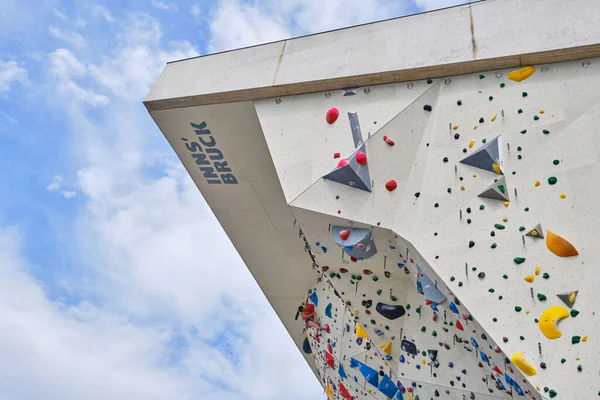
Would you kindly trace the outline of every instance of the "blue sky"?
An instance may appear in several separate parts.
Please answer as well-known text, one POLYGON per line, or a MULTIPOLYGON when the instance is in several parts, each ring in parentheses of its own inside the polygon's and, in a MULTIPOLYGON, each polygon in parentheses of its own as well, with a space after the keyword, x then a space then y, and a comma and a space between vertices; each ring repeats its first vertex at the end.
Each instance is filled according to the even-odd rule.
POLYGON ((457 4, 459 0, 321 0, 109 1, 0 0, 0 256, 0 397, 7 400, 36 398, 53 399, 299 399, 325 398, 321 388, 176 157, 140 102, 167 61, 457 4))

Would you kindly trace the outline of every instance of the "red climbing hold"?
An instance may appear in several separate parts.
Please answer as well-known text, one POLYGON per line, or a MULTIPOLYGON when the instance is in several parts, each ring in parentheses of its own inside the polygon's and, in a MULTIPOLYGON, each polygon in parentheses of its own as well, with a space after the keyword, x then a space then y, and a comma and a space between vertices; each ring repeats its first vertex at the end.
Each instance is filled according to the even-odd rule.
POLYGON ((503 373, 496 364, 495 366, 494 364, 493 370, 499 374, 502 375, 503 373))
POLYGON ((460 321, 461 320, 457 320, 455 325, 457 329, 461 330, 462 331, 464 330, 463 326, 460 321))
POLYGON ((333 369, 335 369, 335 364, 333 356, 328 352, 326 352, 326 363, 333 369))
POLYGON ((329 343, 327 348, 329 353, 333 353, 333 350, 331 344, 330 345, 329 343))
POLYGON ((354 399, 353 398, 352 396, 345 387, 341 381, 339 384, 339 391, 341 396, 346 400, 354 399))
POLYGON ((340 158, 340 156, 341 156, 339 152, 335 152, 333 158, 334 156, 334 159, 340 158))
POLYGON ((363 166, 367 164, 367 158, 365 154, 363 152, 359 151, 358 150, 355 157, 358 164, 363 166))
POLYGON ((348 239, 350 232, 351 231, 346 230, 342 230, 339 235, 340 237, 340 239, 344 240, 344 241, 348 239))
POLYGON ((346 159, 343 159, 339 161, 337 167, 340 168, 341 168, 347 165, 350 162, 346 159))
POLYGON ((394 146, 395 144, 395 143, 392 139, 387 136, 384 136, 383 139, 389 146, 394 146))
POLYGON ((397 184, 395 180, 389 180, 385 185, 386 189, 391 192, 392 191, 393 191, 397 188, 397 184))
POLYGON ((350 256, 352 257, 350 258, 352 262, 357 262, 358 261, 357 258, 354 257, 354 256, 350 256))
POLYGON ((332 124, 338 119, 339 115, 339 112, 337 108, 333 107, 327 111, 326 117, 326 121, 330 124, 332 124))

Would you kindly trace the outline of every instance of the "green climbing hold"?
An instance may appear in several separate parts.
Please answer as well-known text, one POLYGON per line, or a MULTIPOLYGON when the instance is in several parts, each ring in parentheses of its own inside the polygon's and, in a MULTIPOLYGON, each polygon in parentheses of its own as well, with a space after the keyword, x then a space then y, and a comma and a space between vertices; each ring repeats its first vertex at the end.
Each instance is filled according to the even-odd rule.
POLYGON ((517 157, 520 161, 522 159, 522 155, 519 154, 517 157))
POLYGON ((338 273, 337 272, 336 277, 339 279, 341 279, 341 275, 338 273))
POLYGON ((391 301, 396 302, 398 300, 397 297, 393 296, 391 296, 391 301))
POLYGON ((527 132, 527 130, 523 130, 519 133, 524 134, 528 133, 527 132))
MULTIPOLYGON (((455 384, 453 380, 449 381, 449 382, 451 386, 455 386, 453 385, 455 384)), ((600 395, 600 392, 599 393, 600 395)))
POLYGON ((472 271, 476 271, 477 269, 477 267, 472 267, 472 271))
POLYGON ((518 112, 519 114, 524 112, 523 111, 522 109, 518 109, 518 112))
POLYGON ((519 229, 519 231, 523 231, 527 229, 523 226, 520 226, 519 229))
POLYGON ((505 193, 505 189, 506 190, 504 186, 505 185, 498 185, 497 188, 503 193, 505 193))
POLYGON ((336 275, 336 273, 334 272, 332 272, 329 274, 330 278, 334 278, 336 275))
POLYGON ((405 307, 406 310, 410 310, 411 307, 410 304, 407 304, 405 307))
POLYGON ((378 294, 376 295, 381 295, 382 293, 382 289, 378 289, 376 293, 378 294))
POLYGON ((538 293, 537 296, 538 300, 541 301, 545 301, 547 300, 547 296, 541 293, 538 293))
POLYGON ((548 183, 551 185, 553 185, 557 183, 557 178, 552 176, 548 178, 548 183))
POLYGON ((499 230, 504 230, 505 228, 505 226, 497 223, 493 225, 495 226, 494 227, 499 230))
POLYGON ((492 101, 493 100, 493 96, 489 96, 489 101, 492 101))
POLYGON ((480 205, 479 209, 482 210, 486 209, 484 208, 486 207, 482 204, 483 205, 480 205))
POLYGON ((423 351, 421 352, 422 356, 425 356, 423 357, 427 356, 427 352, 426 351, 423 351))
POLYGON ((526 212, 530 211, 529 210, 529 207, 525 207, 524 210, 526 212))
POLYGON ((518 146, 517 149, 518 151, 522 151, 522 147, 520 146, 518 146))
POLYGON ((490 293, 494 293, 495 291, 495 289, 491 288, 488 290, 490 293))
POLYGON ((526 258, 522 257, 516 257, 515 256, 514 261, 517 265, 519 265, 526 261, 526 258))
POLYGON ((551 389, 549 392, 549 397, 552 398, 556 397, 557 396, 557 392, 555 390, 551 389))
POLYGON ((516 173, 516 171, 512 171, 512 175, 515 175, 516 173))
POLYGON ((479 77, 479 79, 483 79, 486 77, 482 74, 480 74, 479 77))
POLYGON ((386 325, 384 328, 387 330, 391 329, 390 328, 390 327, 386 325))
POLYGON ((518 306, 515 306, 514 308, 516 312, 520 312, 522 311, 522 307, 518 306))
POLYGON ((525 337, 523 336, 521 336, 519 337, 521 341, 525 340, 525 337))
POLYGON ((581 364, 577 366, 577 369, 580 373, 582 370, 582 365, 581 364))
POLYGON ((426 327, 424 325, 421 329, 421 332, 425 332, 426 331, 426 327))
POLYGON ((493 250, 494 249, 498 246, 497 245, 496 243, 492 243, 492 245, 490 246, 493 250))
POLYGON ((534 321, 536 324, 540 322, 539 321, 536 317, 534 320, 534 321))
POLYGON ((482 143, 486 144, 485 143, 488 141, 486 139, 482 139, 482 143))
POLYGON ((502 88, 506 87, 505 86, 505 83, 501 83, 500 86, 502 88))
POLYGON ((557 159, 556 158, 553 162, 554 165, 559 165, 560 163, 561 162, 557 159))
POLYGON ((566 358, 562 358, 561 361, 562 365, 563 364, 567 361, 566 358))
POLYGON ((378 277, 374 275, 372 278, 373 281, 376 282, 380 279, 378 277))
POLYGON ((533 119, 536 121, 540 119, 539 118, 536 114, 533 119))
POLYGON ((572 336, 571 340, 572 344, 576 344, 580 343, 581 339, 581 337, 579 336, 572 336))
POLYGON ((548 130, 544 129, 543 132, 544 134, 548 134, 551 132, 548 130))
POLYGON ((448 332, 449 331, 448 328, 444 327, 443 328, 444 332, 448 332))
POLYGON ((420 306, 416 308, 415 311, 420 314, 421 312, 421 307, 420 306))
POLYGON ((432 335, 433 337, 437 337, 437 333, 434 329, 434 331, 432 331, 432 335))
POLYGON ((370 323, 374 325, 376 324, 376 321, 373 319, 372 320, 371 318, 370 323))
POLYGON ((577 316, 580 312, 578 310, 574 309, 573 308, 570 312, 571 317, 573 317, 573 318, 577 316))
POLYGON ((506 274, 504 274, 503 277, 504 279, 508 279, 508 275, 506 274))
POLYGON ((545 272, 542 276, 544 279, 549 279, 550 275, 549 274, 545 272))
POLYGON ((355 278, 359 281, 362 280, 362 276, 360 275, 359 275, 355 278))
POLYGON ((522 92, 522 97, 527 97, 528 95, 528 93, 526 92, 522 92))

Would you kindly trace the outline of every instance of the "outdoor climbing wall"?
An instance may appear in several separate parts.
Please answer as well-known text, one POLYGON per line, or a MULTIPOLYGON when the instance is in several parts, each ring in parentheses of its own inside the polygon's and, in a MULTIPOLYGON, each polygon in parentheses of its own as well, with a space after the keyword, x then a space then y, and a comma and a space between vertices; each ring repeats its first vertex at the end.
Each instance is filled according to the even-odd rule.
POLYGON ((305 334, 315 360, 314 367, 330 398, 478 398, 590 398, 599 397, 598 331, 595 304, 599 304, 598 246, 595 238, 600 212, 595 204, 600 193, 597 139, 600 120, 600 60, 594 59, 518 70, 486 71, 476 74, 259 101, 254 103, 279 179, 315 268, 317 284, 308 290, 303 307, 315 305, 314 314, 305 318, 305 334), (370 181, 366 191, 359 186, 367 173, 370 181))

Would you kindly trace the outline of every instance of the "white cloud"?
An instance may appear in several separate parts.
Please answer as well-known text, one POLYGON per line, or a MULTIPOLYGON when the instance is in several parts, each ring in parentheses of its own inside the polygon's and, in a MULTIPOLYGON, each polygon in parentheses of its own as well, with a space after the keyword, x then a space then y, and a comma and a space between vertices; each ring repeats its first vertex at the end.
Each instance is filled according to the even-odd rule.
POLYGON ((53 26, 49 28, 49 33, 54 37, 67 43, 71 45, 77 49, 81 49, 86 46, 86 42, 84 38, 80 33, 73 31, 66 31, 53 26))
POLYGON ((114 21, 114 17, 112 15, 109 10, 102 6, 97 4, 96 4, 91 7, 91 12, 94 17, 99 17, 104 19, 108 22, 110 22, 114 21))
POLYGON ((56 17, 60 19, 64 20, 66 19, 66 15, 64 13, 57 9, 54 9, 53 12, 56 17))
POLYGON ((13 84, 17 82, 23 85, 28 83, 28 74, 26 69, 20 66, 14 61, 5 61, 7 62, 0 61, 0 93, 5 93, 10 91, 13 84))
POLYGON ((75 197, 77 193, 76 191, 68 191, 65 190, 61 191, 61 195, 62 194, 64 198, 69 199, 75 197))
POLYGON ((55 175, 52 180, 50 184, 47 186, 47 190, 50 191, 55 191, 61 188, 64 179, 63 177, 59 175, 55 175))
POLYGON ((156 9, 172 12, 177 12, 178 8, 176 4, 159 0, 151 0, 151 2, 152 6, 156 9))
POLYGON ((200 6, 196 5, 192 5, 191 7, 190 5, 190 14, 197 18, 198 17, 200 16, 200 12, 201 12, 200 6))

